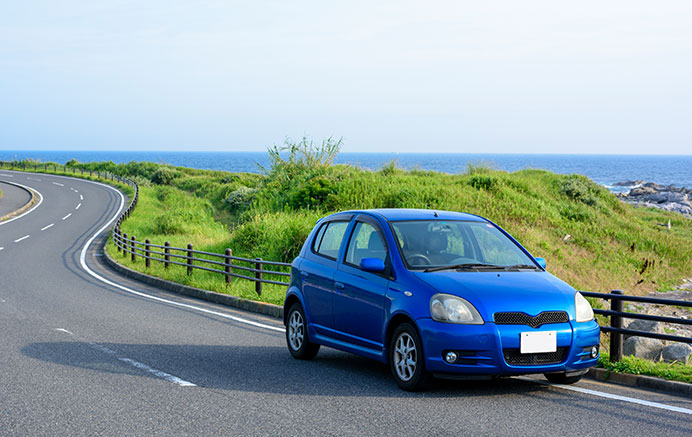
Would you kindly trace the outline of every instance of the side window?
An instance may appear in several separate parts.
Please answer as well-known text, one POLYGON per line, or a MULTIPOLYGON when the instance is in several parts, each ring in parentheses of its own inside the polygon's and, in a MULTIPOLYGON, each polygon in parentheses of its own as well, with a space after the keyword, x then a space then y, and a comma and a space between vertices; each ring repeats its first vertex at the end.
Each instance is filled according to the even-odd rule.
POLYGON ((345 262, 358 267, 362 258, 378 258, 386 263, 387 253, 383 238, 374 226, 363 222, 357 222, 347 250, 345 262))
POLYGON ((348 222, 338 221, 332 221, 324 224, 319 230, 313 243, 313 252, 326 257, 336 260, 338 256, 339 249, 346 230, 348 226, 348 222))

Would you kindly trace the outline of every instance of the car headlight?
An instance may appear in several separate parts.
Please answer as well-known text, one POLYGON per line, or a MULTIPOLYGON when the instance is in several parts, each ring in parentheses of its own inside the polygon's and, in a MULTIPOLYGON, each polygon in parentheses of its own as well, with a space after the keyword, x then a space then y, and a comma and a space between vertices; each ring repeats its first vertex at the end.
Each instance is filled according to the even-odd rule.
POLYGON ((591 306, 587 300, 578 291, 575 295, 576 321, 579 322, 586 322, 590 321, 594 319, 594 313, 591 306))
POLYGON ((436 321, 442 322, 464 324, 482 324, 484 323, 479 313, 474 306, 464 299, 452 295, 444 294, 435 294, 430 301, 430 311, 432 319, 436 321))

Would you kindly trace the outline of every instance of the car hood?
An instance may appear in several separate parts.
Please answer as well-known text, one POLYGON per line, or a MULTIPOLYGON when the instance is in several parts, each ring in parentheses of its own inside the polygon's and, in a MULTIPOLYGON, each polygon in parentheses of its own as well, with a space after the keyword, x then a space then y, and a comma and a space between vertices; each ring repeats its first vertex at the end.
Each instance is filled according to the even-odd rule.
POLYGON ((568 312, 570 319, 574 319, 575 312, 574 305, 574 298, 575 290, 564 282, 546 272, 471 272, 444 271, 440 272, 414 272, 415 276, 432 287, 439 292, 455 295, 465 299, 474 305, 485 321, 492 321, 494 312, 509 311, 520 311, 533 316, 543 311, 563 310, 568 312))

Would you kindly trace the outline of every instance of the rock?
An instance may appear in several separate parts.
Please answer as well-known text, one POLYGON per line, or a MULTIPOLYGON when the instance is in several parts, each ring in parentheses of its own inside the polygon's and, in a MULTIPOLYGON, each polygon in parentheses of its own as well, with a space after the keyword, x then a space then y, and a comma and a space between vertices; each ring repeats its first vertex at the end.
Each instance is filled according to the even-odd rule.
POLYGON ((614 183, 613 186, 618 186, 623 187, 641 185, 645 183, 645 181, 641 180, 637 180, 633 181, 625 181, 614 183))
MULTIPOLYGON (((661 323, 656 321, 638 319, 633 321, 627 325, 626 329, 641 331, 652 333, 664 334, 664 330, 661 323)), ((630 337, 629 335, 624 335, 625 340, 630 337)))
POLYGON ((687 217, 692 216, 692 189, 677 187, 672 185, 664 186, 652 182, 634 181, 626 181, 614 185, 625 186, 634 186, 627 194, 618 194, 618 198, 623 201, 637 206, 658 208, 668 211, 679 213, 687 217), (631 182, 636 182, 632 185, 624 185, 631 182))
POLYGON ((681 343, 676 343, 664 347, 662 351, 662 356, 664 361, 669 362, 678 361, 686 364, 692 355, 692 348, 689 344, 681 343))
POLYGON ((629 196, 636 196, 653 195, 657 193, 656 189, 655 189, 651 187, 645 187, 641 186, 643 187, 639 187, 631 189, 628 195, 629 196))
POLYGON ((623 344, 623 353, 625 356, 632 355, 636 357, 657 361, 660 359, 664 346, 662 341, 655 339, 640 337, 628 337, 623 344))

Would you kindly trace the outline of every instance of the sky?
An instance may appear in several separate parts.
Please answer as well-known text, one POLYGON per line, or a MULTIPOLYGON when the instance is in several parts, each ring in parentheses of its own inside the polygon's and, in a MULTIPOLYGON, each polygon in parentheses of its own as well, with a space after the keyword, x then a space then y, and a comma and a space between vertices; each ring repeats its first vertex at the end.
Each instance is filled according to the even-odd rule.
POLYGON ((355 1, 255 1, 3 0, 0 6, 0 150, 80 150, 261 151, 288 138, 343 138, 343 152, 545 153, 692 154, 692 2, 688 1, 468 1, 355 1))

